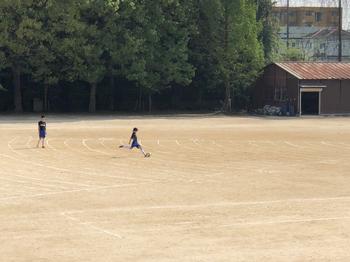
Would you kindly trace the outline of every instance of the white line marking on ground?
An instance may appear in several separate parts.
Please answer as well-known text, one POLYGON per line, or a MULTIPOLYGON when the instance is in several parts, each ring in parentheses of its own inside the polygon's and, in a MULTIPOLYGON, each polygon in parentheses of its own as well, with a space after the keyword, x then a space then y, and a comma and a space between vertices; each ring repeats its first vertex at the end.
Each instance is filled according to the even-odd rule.
POLYGON ((349 144, 341 142, 338 143, 341 144, 341 145, 347 147, 345 148, 349 148, 349 144))
MULTIPOLYGON (((269 220, 264 221, 248 222, 239 222, 230 224, 226 224, 220 225, 221 224, 207 225, 192 225, 196 223, 195 222, 183 223, 175 223, 171 225, 173 225, 186 226, 179 228, 167 229, 169 232, 169 230, 173 231, 194 230, 202 230, 216 228, 223 228, 238 227, 261 226, 281 224, 286 224, 301 223, 330 221, 343 220, 349 220, 350 218, 350 217, 327 217, 325 218, 313 218, 299 219, 281 220, 267 221, 269 220), (191 225, 189 226, 191 227, 186 227, 187 224, 191 225)), ((155 228, 142 230, 140 231, 144 232, 156 232, 164 229, 155 228)))
POLYGON ((265 143, 275 146, 277 145, 277 143, 273 141, 268 140, 263 142, 265 142, 265 143))
POLYGON ((125 212, 142 211, 151 210, 174 209, 180 209, 189 210, 205 208, 212 207, 223 207, 238 206, 261 205, 281 204, 290 203, 316 202, 333 201, 337 201, 341 200, 346 201, 350 201, 350 196, 345 196, 343 197, 316 198, 295 199, 273 200, 269 201, 265 201, 231 202, 225 202, 211 203, 188 205, 174 205, 152 206, 148 206, 144 207, 142 206, 128 207, 124 207, 105 209, 97 209, 81 210, 77 210, 66 212, 69 213, 83 213, 89 211, 93 211, 97 212, 104 211, 116 211, 125 212))
POLYGON ((252 146, 259 147, 259 145, 257 145, 255 141, 248 141, 248 144, 252 146))
POLYGON ((327 142, 323 141, 321 141, 321 144, 328 146, 337 148, 341 147, 341 146, 327 142))
POLYGON ((20 199, 24 199, 42 197, 53 195, 63 194, 72 193, 82 192, 86 191, 86 192, 102 190, 106 189, 119 188, 137 186, 151 183, 147 182, 143 183, 125 184, 120 184, 108 186, 103 186, 87 188, 79 189, 66 190, 50 192, 49 193, 31 194, 20 196, 13 196, 0 198, 0 200, 7 200, 20 199))
POLYGON ((199 144, 199 143, 198 139, 189 139, 195 144, 196 144, 197 147, 199 144))
POLYGON ((101 145, 105 148, 109 150, 109 148, 105 145, 105 141, 108 139, 104 138, 100 138, 99 140, 101 145))
POLYGON ((297 145, 288 141, 284 141, 284 143, 292 147, 298 148, 302 148, 302 146, 297 145))
POLYGON ((67 138, 69 139, 65 139, 64 142, 63 142, 66 147, 71 150, 75 152, 77 152, 84 155, 84 156, 88 155, 87 152, 78 150, 73 147, 70 146, 68 142, 69 140, 73 140, 73 138, 67 138))
POLYGON ((61 215, 68 219, 69 219, 75 222, 79 225, 82 225, 86 227, 90 228, 94 230, 111 236, 120 239, 122 239, 122 237, 118 234, 115 233, 101 228, 96 226, 89 223, 82 222, 82 221, 74 217, 68 215, 64 212, 62 212, 61 215))
MULTIPOLYGON (((215 227, 239 227, 252 226, 267 225, 271 224, 272 225, 278 224, 295 223, 303 223, 320 221, 324 221, 343 220, 349 220, 350 218, 350 217, 328 217, 326 218, 318 218, 298 219, 283 220, 267 221, 247 222, 241 223, 237 223, 222 225, 218 225, 215 227)), ((197 227, 200 228, 202 227, 197 227)))
POLYGON ((63 189, 68 189, 66 188, 65 188, 57 186, 56 187, 52 185, 45 185, 37 183, 30 183, 34 185, 40 186, 41 187, 36 187, 28 185, 28 181, 18 180, 10 179, 2 177, 0 177, 0 180, 8 181, 9 182, 18 184, 22 184, 21 187, 25 187, 26 188, 38 191, 39 190, 45 190, 51 192, 52 192, 52 190, 44 187, 53 187, 63 189))
POLYGON ((321 142, 322 145, 333 146, 329 144, 324 141, 321 141, 321 142))
POLYGON ((15 174, 10 174, 13 176, 24 178, 32 180, 35 180, 45 182, 51 182, 65 184, 71 185, 80 186, 90 187, 92 185, 89 185, 81 183, 70 182, 61 180, 53 179, 42 179, 31 177, 15 174))
POLYGON ((82 142, 83 146, 88 149, 88 150, 92 152, 101 154, 110 156, 112 155, 105 152, 98 150, 94 149, 87 145, 87 141, 91 139, 83 139, 82 142))
MULTIPOLYGON (((178 145, 186 149, 191 150, 197 152, 201 152, 199 151, 195 148, 188 146, 185 144, 180 143, 178 140, 176 140, 178 145)), ((191 139, 189 140, 193 142, 191 139)), ((197 145, 196 146, 197 148, 197 145)))
POLYGON ((213 145, 214 145, 220 148, 224 148, 224 146, 220 144, 219 145, 216 141, 212 141, 213 145))
MULTIPOLYGON (((73 173, 83 175, 96 176, 103 177, 107 177, 121 179, 131 180, 142 181, 146 181, 146 179, 139 179, 127 177, 117 176, 108 175, 104 174, 94 173, 90 173, 79 171, 77 171, 50 166, 38 163, 31 161, 24 160, 14 157, 8 155, 0 154, 0 156, 1 156, 25 163, 28 163, 35 166, 38 166, 54 170, 64 172, 71 174, 73 173)), ((18 153, 9 145, 9 148, 16 154, 18 153)))
MULTIPOLYGON (((10 150, 14 153, 20 156, 26 156, 23 154, 15 151, 11 145, 13 142, 17 140, 17 137, 14 137, 14 138, 9 141, 8 141, 7 145, 10 150)), ((16 157, 15 159, 17 160, 16 157)))
MULTIPOLYGON (((112 141, 116 140, 113 138, 103 138, 101 142, 100 143, 102 146, 108 150, 113 151, 113 149, 117 148, 118 146, 114 144, 114 141, 113 144, 112 141), (107 146, 105 143, 107 141, 111 142, 109 144, 111 144, 112 143, 113 147, 112 148, 107 146)), ((110 156, 114 156, 114 154, 110 154, 110 156)))
POLYGON ((33 139, 33 138, 34 137, 30 136, 26 144, 24 145, 28 148, 30 148, 30 144, 33 139))
POLYGON ((50 144, 50 140, 51 141, 55 139, 46 139, 46 143, 49 148, 55 151, 59 151, 57 149, 50 144))

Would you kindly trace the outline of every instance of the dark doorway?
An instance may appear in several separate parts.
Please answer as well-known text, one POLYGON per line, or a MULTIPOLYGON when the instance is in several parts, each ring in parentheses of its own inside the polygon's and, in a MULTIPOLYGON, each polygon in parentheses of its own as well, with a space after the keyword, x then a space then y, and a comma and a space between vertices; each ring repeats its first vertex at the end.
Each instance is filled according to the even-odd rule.
POLYGON ((318 115, 319 113, 319 97, 320 93, 318 92, 302 92, 301 95, 301 109, 302 115, 318 115))

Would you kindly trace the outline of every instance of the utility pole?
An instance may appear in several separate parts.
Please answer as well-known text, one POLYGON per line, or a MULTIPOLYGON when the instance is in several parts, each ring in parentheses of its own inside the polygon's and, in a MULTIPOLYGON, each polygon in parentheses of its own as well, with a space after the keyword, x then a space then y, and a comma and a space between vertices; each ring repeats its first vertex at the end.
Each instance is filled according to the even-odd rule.
POLYGON ((287 15, 286 22, 287 26, 286 24, 287 36, 287 50, 289 47, 289 0, 287 0, 287 4, 286 15, 287 15))
POLYGON ((342 4, 341 0, 339 0, 339 6, 338 4, 339 11, 338 18, 339 16, 338 27, 338 36, 339 40, 338 55, 338 61, 341 62, 342 60, 342 4))

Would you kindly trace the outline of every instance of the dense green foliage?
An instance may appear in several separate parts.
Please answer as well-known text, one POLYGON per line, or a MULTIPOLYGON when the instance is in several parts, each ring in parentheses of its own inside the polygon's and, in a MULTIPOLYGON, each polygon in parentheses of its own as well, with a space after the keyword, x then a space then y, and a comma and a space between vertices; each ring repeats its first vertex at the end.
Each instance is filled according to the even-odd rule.
POLYGON ((0 83, 9 92, 0 92, 0 111, 33 111, 33 101, 42 101, 44 111, 88 111, 119 110, 128 111, 143 110, 155 108, 160 110, 183 109, 222 109, 227 110, 245 108, 249 105, 249 89, 266 62, 272 61, 275 45, 275 29, 270 19, 272 0, 72 0, 0 0, 0 83))

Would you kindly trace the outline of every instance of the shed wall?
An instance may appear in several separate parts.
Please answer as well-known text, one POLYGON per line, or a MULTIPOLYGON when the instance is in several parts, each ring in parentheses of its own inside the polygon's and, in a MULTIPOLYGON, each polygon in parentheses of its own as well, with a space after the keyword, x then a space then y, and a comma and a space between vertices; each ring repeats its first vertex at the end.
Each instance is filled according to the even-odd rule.
POLYGON ((286 103, 287 99, 291 100, 295 108, 297 108, 298 94, 298 79, 284 70, 274 64, 273 64, 266 67, 263 74, 259 79, 256 84, 252 96, 252 100, 253 108, 256 109, 264 107, 266 105, 281 106, 286 103), (285 92, 285 97, 282 99, 276 99, 276 91, 278 95, 282 92, 285 92))
POLYGON ((252 99, 252 105, 254 109, 262 108, 266 105, 283 106, 289 99, 294 107, 297 114, 299 110, 299 85, 306 85, 325 86, 321 94, 321 114, 350 114, 350 80, 299 80, 291 74, 279 67, 275 64, 271 64, 265 68, 263 75, 259 79, 253 90, 252 99), (285 89, 285 99, 276 99, 276 89, 280 90, 285 89))
POLYGON ((346 114, 350 113, 350 80, 321 80, 317 81, 303 80, 301 84, 311 85, 315 84, 316 85, 325 85, 321 94, 321 114, 346 114))
POLYGON ((340 93, 341 93, 340 102, 340 107, 342 111, 346 113, 350 113, 350 80, 343 80, 341 84, 341 88, 340 93))

